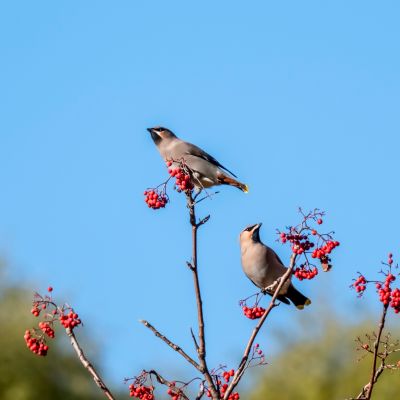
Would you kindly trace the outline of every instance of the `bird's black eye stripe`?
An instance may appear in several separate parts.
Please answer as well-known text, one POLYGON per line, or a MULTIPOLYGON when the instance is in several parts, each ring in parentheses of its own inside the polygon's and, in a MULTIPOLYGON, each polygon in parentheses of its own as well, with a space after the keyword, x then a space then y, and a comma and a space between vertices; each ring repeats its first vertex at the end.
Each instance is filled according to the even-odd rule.
POLYGON ((249 227, 244 230, 248 231, 251 231, 252 227, 249 227))

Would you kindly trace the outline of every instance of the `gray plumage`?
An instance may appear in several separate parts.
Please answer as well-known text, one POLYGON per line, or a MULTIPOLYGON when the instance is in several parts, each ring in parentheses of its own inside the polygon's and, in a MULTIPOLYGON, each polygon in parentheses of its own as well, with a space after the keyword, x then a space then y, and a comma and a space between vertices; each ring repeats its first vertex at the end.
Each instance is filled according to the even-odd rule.
MULTIPOLYGON (((287 269, 273 249, 263 244, 260 239, 259 232, 262 223, 247 227, 243 230, 240 236, 241 255, 242 267, 245 274, 255 285, 264 291, 267 287, 273 284, 276 280, 284 275, 287 269)), ((277 299, 289 305, 288 299, 294 303, 297 308, 302 309, 307 305, 311 304, 311 301, 294 288, 290 278, 282 286, 277 299)), ((274 292, 266 291, 265 292, 271 295, 274 292)))
POLYGON ((179 166, 179 163, 183 161, 191 171, 193 176, 192 180, 195 186, 200 189, 223 184, 234 186, 245 192, 248 192, 248 186, 236 180, 236 176, 210 155, 197 146, 179 139, 173 132, 166 128, 160 127, 148 128, 154 142, 164 160, 173 162, 175 166, 179 166))

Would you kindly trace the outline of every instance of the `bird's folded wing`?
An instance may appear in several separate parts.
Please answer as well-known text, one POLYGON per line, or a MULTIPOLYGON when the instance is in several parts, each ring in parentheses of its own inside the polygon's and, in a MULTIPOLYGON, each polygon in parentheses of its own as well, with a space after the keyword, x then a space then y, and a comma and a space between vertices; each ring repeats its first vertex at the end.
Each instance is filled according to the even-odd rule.
POLYGON ((216 159, 206 152, 195 145, 191 144, 190 149, 186 153, 203 159, 221 168, 231 174, 233 177, 237 178, 237 176, 236 175, 221 164, 216 159))

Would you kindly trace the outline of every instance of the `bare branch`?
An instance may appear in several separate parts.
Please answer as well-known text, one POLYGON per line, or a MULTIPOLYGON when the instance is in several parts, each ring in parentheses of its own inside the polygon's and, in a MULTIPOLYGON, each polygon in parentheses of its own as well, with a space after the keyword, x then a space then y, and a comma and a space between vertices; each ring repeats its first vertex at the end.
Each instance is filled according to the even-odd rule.
POLYGON ((213 400, 220 398, 214 382, 208 368, 206 360, 206 350, 205 331, 203 311, 202 300, 198 273, 197 254, 197 232, 199 227, 207 221, 209 217, 204 218, 200 223, 196 223, 195 202, 195 198, 193 198, 192 193, 188 192, 187 195, 187 205, 189 209, 190 221, 192 228, 192 262, 191 262, 195 292, 198 316, 198 336, 199 340, 197 353, 201 370, 207 383, 213 400))
POLYGON ((103 392, 106 397, 110 400, 115 400, 113 396, 108 388, 93 366, 86 357, 76 338, 76 337, 72 329, 68 328, 67 327, 66 332, 67 336, 69 337, 72 345, 81 363, 84 367, 92 376, 96 384, 103 392))
POLYGON ((138 322, 140 322, 153 332, 155 335, 163 341, 174 350, 180 354, 191 364, 198 370, 202 372, 201 366, 194 360, 180 347, 168 339, 165 335, 161 334, 158 330, 147 321, 145 320, 141 320, 138 322))
POLYGON ((373 388, 379 377, 385 369, 385 361, 388 354, 385 352, 384 356, 379 355, 379 346, 381 343, 381 338, 385 323, 387 311, 389 305, 383 305, 383 309, 378 331, 374 344, 373 361, 371 375, 369 383, 365 385, 360 393, 356 399, 370 400, 372 395, 373 388), (381 365, 377 370, 377 361, 379 357, 381 360, 381 365))

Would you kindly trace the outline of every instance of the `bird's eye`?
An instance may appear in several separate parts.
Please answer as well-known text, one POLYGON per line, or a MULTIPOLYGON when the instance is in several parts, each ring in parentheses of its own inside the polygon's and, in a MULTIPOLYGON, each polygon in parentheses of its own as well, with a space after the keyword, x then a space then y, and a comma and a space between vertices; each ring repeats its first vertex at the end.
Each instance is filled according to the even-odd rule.
POLYGON ((252 227, 249 227, 244 230, 249 232, 250 230, 251 232, 252 227))

